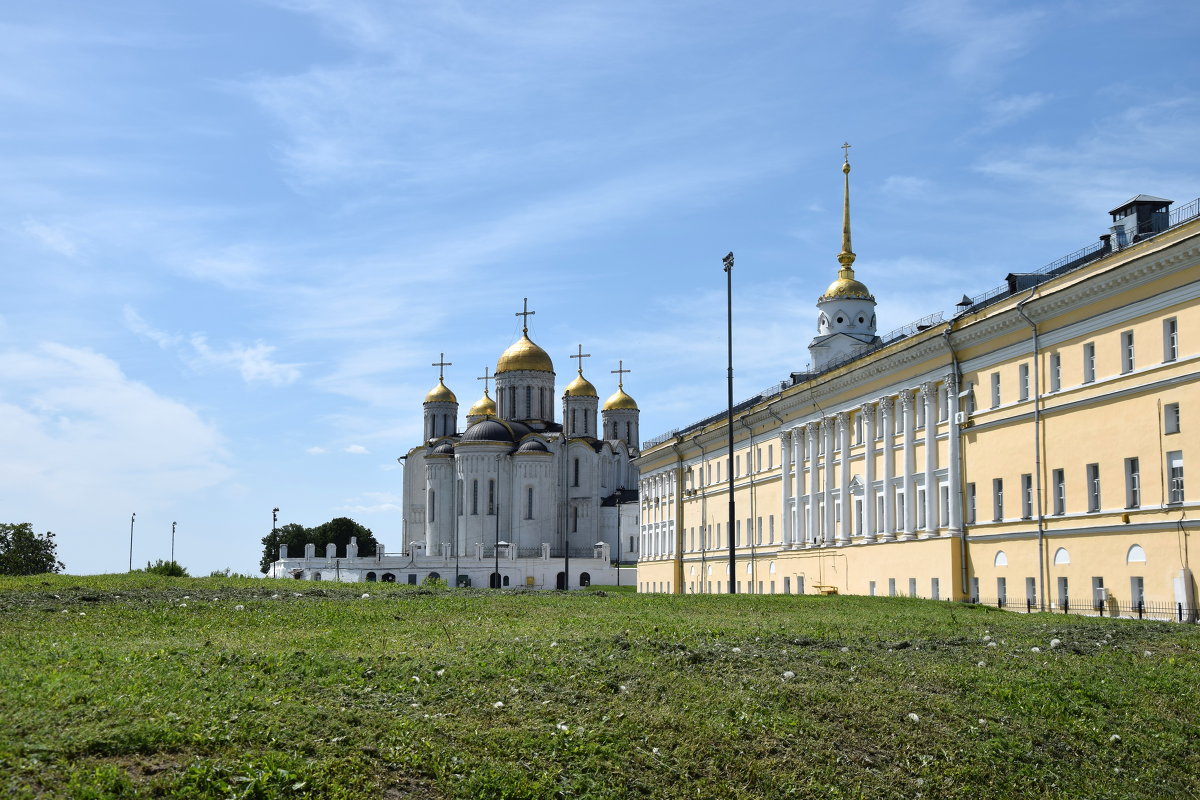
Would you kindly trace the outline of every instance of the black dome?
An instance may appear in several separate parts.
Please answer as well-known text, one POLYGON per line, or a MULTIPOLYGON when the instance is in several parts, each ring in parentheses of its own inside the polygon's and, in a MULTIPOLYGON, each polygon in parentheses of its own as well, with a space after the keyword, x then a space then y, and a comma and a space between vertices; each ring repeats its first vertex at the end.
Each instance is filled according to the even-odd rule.
POLYGON ((494 418, 486 418, 468 426, 461 437, 461 441, 484 442, 502 442, 511 443, 515 441, 514 432, 508 424, 494 418))
POLYGON ((523 441, 517 449, 517 453, 548 453, 549 451, 544 442, 539 438, 535 436, 531 436, 523 441))
POLYGON ((447 440, 440 443, 433 448, 430 453, 431 456, 454 456, 454 450, 453 443, 447 440))

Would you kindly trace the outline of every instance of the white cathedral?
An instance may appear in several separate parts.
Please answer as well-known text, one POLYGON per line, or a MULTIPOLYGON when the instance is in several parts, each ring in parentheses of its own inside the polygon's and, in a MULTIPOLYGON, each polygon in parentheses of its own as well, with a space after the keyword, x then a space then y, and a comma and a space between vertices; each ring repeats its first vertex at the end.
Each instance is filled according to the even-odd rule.
MULTIPOLYGON (((500 355, 493 376, 485 371, 483 396, 466 412, 466 428, 459 432, 459 402, 444 379, 445 358, 438 359, 439 379, 423 402, 423 441, 403 456, 403 539, 401 551, 360 558, 353 544, 341 559, 332 543, 320 559, 311 544, 303 559, 282 556, 271 571, 273 576, 328 580, 420 583, 433 577, 454 585, 564 589, 593 585, 616 585, 621 581, 617 564, 636 562, 638 547, 638 472, 630 460, 638 455, 639 408, 623 388, 624 366, 618 361, 618 387, 600 409, 597 388, 583 376, 583 346, 571 358, 578 359, 577 374, 562 392, 562 422, 556 420, 555 371, 549 354, 529 338, 527 323, 520 338, 500 355), (495 379, 496 399, 490 396, 487 382, 495 379)), ((528 307, 517 315, 528 321, 528 307)))

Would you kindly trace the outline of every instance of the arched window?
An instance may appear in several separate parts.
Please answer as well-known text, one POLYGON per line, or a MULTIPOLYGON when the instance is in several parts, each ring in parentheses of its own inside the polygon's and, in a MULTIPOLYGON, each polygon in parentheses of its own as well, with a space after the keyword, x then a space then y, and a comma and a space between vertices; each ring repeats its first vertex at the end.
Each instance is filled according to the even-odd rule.
POLYGON ((576 409, 571 409, 571 417, 570 422, 571 432, 574 433, 576 432, 576 409))
POLYGON ((578 512, 579 510, 577 506, 571 508, 572 513, 571 532, 578 532, 578 512))
POLYGON ((585 587, 590 586, 590 574, 587 572, 582 572, 580 575, 580 586, 585 587))
POLYGON ((367 582, 377 582, 377 577, 375 572, 368 572, 365 577, 367 582))
POLYGON ((999 567, 1008 566, 1007 556, 1004 550, 1000 550, 995 554, 994 561, 994 566, 999 567))
POLYGON ((1064 548, 1060 547, 1055 551, 1053 562, 1056 565, 1069 565, 1070 563, 1069 552, 1064 548))
POLYGON ((431 523, 435 521, 435 501, 436 497, 434 489, 428 489, 428 518, 431 523))
POLYGON ((532 397, 532 387, 527 385, 525 388, 526 414, 527 418, 533 418, 532 397))
POLYGON ((534 493, 533 487, 527 487, 526 496, 526 510, 525 519, 533 519, 534 493))
POLYGON ((502 577, 502 585, 505 587, 509 586, 510 582, 510 578, 507 574, 502 577))
POLYGON ((1147 560, 1146 554, 1144 550, 1140 545, 1134 544, 1128 549, 1126 559, 1127 563, 1145 563, 1147 560))
POLYGON ((318 571, 314 571, 311 575, 311 580, 318 581, 322 580, 322 573, 318 571))
POLYGON ((580 466, 580 462, 579 458, 575 458, 573 462, 573 486, 577 487, 579 486, 580 466))
POLYGON ((627 421, 625 424, 625 439, 627 443, 632 443, 631 426, 631 422, 627 421))
POLYGON ((488 495, 487 514, 491 515, 495 513, 495 479, 489 479, 488 484, 488 495))
POLYGON ((478 515, 478 494, 479 484, 478 480, 472 480, 472 501, 471 505, 472 511, 471 510, 472 515, 478 515))
POLYGON ((396 581, 396 576, 392 573, 384 573, 381 578, 382 582, 393 583, 396 581))

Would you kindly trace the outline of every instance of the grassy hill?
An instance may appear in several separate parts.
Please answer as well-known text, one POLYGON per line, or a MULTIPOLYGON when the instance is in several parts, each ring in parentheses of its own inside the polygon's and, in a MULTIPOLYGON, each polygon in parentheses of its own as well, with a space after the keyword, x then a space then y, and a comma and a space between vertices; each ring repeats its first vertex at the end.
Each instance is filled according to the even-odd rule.
POLYGON ((640 596, 615 592, 537 593, 233 579, 171 579, 142 576, 0 578, 0 795, 7 797, 385 798, 868 797, 1187 797, 1199 794, 1200 632, 1195 626, 1049 615, 1027 616, 950 603, 889 598, 748 596, 640 596))

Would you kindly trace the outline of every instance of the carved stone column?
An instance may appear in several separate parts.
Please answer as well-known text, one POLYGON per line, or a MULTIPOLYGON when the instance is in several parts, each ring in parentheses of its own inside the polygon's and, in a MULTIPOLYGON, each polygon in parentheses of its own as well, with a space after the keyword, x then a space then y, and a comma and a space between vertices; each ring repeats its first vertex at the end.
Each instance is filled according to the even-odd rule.
POLYGON ((835 419, 827 417, 823 419, 821 425, 824 449, 824 489, 823 496, 824 500, 823 517, 822 546, 832 544, 834 537, 835 520, 834 513, 834 451, 835 419))
POLYGON ((960 430, 957 418, 957 412, 959 408, 957 375, 952 371, 946 377, 948 415, 949 425, 948 456, 948 478, 950 501, 948 528, 944 534, 948 536, 960 534, 963 528, 961 454, 960 456, 960 430))
POLYGON ((780 438, 781 473, 782 502, 781 507, 782 546, 786 547, 791 542, 791 510, 792 486, 790 474, 791 462, 791 449, 792 431, 781 431, 780 438))
POLYGON ((849 544, 852 518, 852 501, 849 488, 850 478, 850 414, 844 411, 838 413, 836 418, 838 430, 840 461, 840 469, 838 490, 841 513, 841 520, 837 527, 835 535, 837 545, 842 546, 849 544))
POLYGON ((921 388, 925 411, 925 462, 924 467, 926 536, 935 536, 939 526, 939 488, 936 480, 937 458, 938 452, 936 406, 937 389, 935 381, 923 383, 921 388))
POLYGON ((874 486, 875 478, 875 406, 871 403, 865 403, 860 408, 860 412, 863 416, 864 424, 865 461, 864 468, 864 520, 863 541, 869 543, 875 541, 876 515, 876 495, 874 486))
POLYGON ((884 499, 884 514, 882 535, 878 539, 882 541, 892 541, 896 539, 895 494, 893 486, 895 456, 894 451, 894 418, 895 412, 894 397, 886 396, 879 399, 878 403, 882 411, 883 423, 883 476, 882 495, 884 499))
POLYGON ((917 513, 917 502, 915 481, 915 402, 913 390, 905 389, 899 395, 902 408, 903 426, 903 472, 902 476, 904 491, 904 517, 902 521, 903 539, 915 538, 917 513))
POLYGON ((820 525, 819 517, 820 497, 820 459, 817 445, 818 437, 820 432, 819 423, 815 422, 806 425, 809 471, 809 489, 808 527, 806 532, 805 547, 816 546, 820 525))

